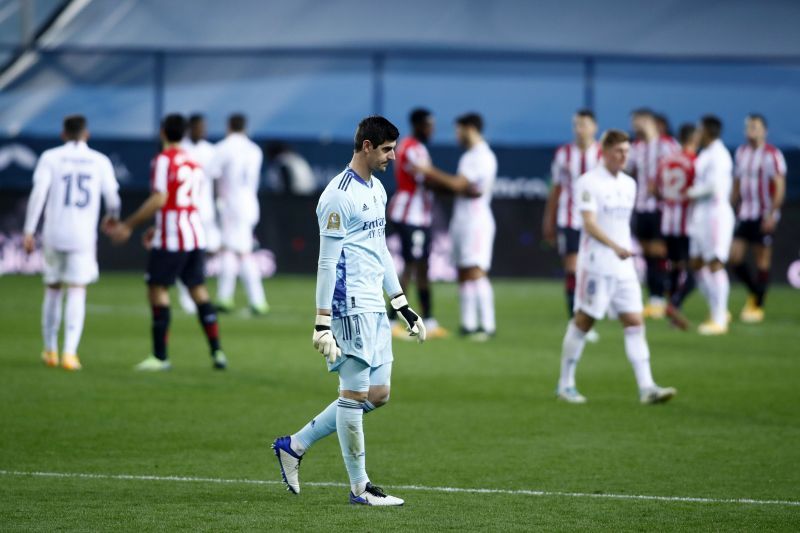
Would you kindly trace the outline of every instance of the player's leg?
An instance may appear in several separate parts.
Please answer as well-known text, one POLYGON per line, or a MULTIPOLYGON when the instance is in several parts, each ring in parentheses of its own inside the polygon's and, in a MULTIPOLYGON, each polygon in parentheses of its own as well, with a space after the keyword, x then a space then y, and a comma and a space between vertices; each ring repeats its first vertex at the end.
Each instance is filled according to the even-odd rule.
POLYGON ((203 250, 194 250, 188 253, 187 260, 182 271, 179 275, 181 280, 189 289, 191 298, 196 307, 199 321, 207 340, 213 364, 213 368, 221 370, 227 368, 227 359, 221 348, 217 313, 215 307, 211 302, 209 294, 205 284, 205 255, 203 250))
POLYGON ((151 309, 151 328, 152 354, 134 368, 143 371, 154 371, 169 370, 171 366, 168 357, 167 342, 171 317, 169 294, 169 287, 173 285, 186 260, 186 252, 170 252, 162 250, 151 250, 149 254, 146 278, 148 285, 148 299, 151 309))
POLYGON ((262 316, 269 312, 269 307, 266 299, 260 270, 254 256, 251 252, 240 254, 239 259, 241 267, 240 274, 248 299, 251 312, 257 316, 262 316))
POLYGON ((176 282, 176 286, 179 298, 179 303, 181 307, 185 312, 189 314, 193 314, 197 312, 197 310, 189 290, 185 284, 179 280, 176 282))
POLYGON ((718 333, 723 333, 727 331, 728 317, 728 304, 730 289, 730 283, 726 268, 724 263, 715 257, 709 264, 711 292, 713 295, 711 313, 712 322, 718 326, 715 331, 718 333))
POLYGON ((756 307, 763 310, 766 294, 768 289, 772 255, 772 236, 767 234, 761 244, 754 246, 754 255, 757 271, 757 278, 756 307))
POLYGON ((579 247, 579 232, 573 229, 572 228, 558 228, 557 241, 557 246, 559 254, 562 258, 562 265, 564 269, 565 283, 565 294, 568 316, 571 319, 574 315, 575 299, 576 277, 577 254, 579 247))
POLYGON ((86 286, 96 280, 98 276, 98 267, 95 252, 75 252, 66 254, 66 270, 63 278, 67 286, 64 314, 64 325, 65 329, 63 350, 61 366, 68 370, 81 370, 81 364, 78 357, 78 348, 82 334, 85 320, 86 296, 86 286))
POLYGON ((673 326, 685 331, 689 329, 690 323, 681 310, 683 303, 695 286, 695 279, 688 265, 689 255, 689 242, 686 236, 671 236, 665 238, 667 246, 668 259, 671 266, 670 297, 666 312, 673 326))
POLYGON ((751 317, 757 313, 756 296, 758 292, 758 285, 752 274, 751 270, 746 260, 746 253, 750 244, 757 244, 756 235, 754 235, 755 225, 753 221, 739 221, 734 234, 734 237, 730 252, 729 263, 732 271, 736 276, 745 286, 748 292, 747 300, 740 313, 740 319, 745 322, 749 322, 751 317))
POLYGON ((42 319, 41 323, 43 342, 43 351, 41 355, 43 362, 50 367, 55 367, 59 366, 58 345, 58 338, 62 315, 63 287, 62 282, 64 270, 65 253, 45 248, 43 252, 44 259, 43 272, 43 279, 45 286, 42 308, 42 319))
POLYGON ((649 294, 648 303, 644 310, 644 317, 658 319, 664 317, 665 311, 666 249, 660 230, 661 226, 660 212, 652 213, 640 213, 637 217, 637 236, 641 245, 646 265, 646 282, 649 294))
POLYGON ((642 301, 641 288, 637 280, 633 279, 618 280, 609 305, 616 310, 620 321, 623 327, 625 351, 634 372, 639 392, 640 402, 644 404, 652 404, 665 402, 672 398, 677 392, 673 387, 660 387, 653 381, 650 359, 650 352, 645 333, 645 327, 642 312, 642 301))

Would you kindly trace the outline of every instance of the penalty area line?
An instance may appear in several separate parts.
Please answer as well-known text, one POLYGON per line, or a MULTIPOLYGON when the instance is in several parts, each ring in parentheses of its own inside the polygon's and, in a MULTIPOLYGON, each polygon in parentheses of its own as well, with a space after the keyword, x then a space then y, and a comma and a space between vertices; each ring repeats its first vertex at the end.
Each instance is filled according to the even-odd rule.
MULTIPOLYGON (((470 488, 414 485, 396 485, 394 489, 411 491, 470 494, 488 494, 567 498, 602 499, 670 502, 677 503, 732 504, 800 507, 800 501, 784 500, 767 500, 747 498, 724 498, 627 494, 570 492, 518 489, 470 488)), ((283 485, 283 482, 274 480, 236 479, 184 476, 171 476, 62 472, 0 470, 0 476, 108 480, 131 481, 149 481, 194 483, 260 485, 283 485)), ((331 482, 305 482, 304 485, 315 487, 347 487, 345 483, 331 482)))

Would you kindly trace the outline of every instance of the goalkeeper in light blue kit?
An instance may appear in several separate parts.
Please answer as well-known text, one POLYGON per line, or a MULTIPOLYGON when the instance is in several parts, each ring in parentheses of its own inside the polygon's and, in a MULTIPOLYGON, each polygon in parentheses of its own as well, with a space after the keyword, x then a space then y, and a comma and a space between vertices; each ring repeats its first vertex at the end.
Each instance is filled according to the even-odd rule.
POLYGON ((392 123, 380 116, 371 116, 359 122, 354 141, 354 154, 348 167, 330 182, 321 196, 316 211, 321 234, 316 293, 317 313, 313 338, 314 347, 326 358, 329 371, 339 373, 339 397, 294 435, 277 438, 272 445, 288 490, 295 494, 300 493, 299 467, 304 454, 316 442, 336 431, 350 481, 350 504, 395 506, 404 504, 402 499, 389 495, 371 483, 366 472, 363 415, 385 404, 389 398, 392 363, 391 327, 386 315, 383 290, 391 297, 391 304, 406 324, 409 333, 423 343, 427 334, 422 319, 410 309, 401 288, 393 261, 385 243, 385 209, 387 197, 383 184, 370 173, 384 170, 395 157, 394 149, 400 133, 392 123))

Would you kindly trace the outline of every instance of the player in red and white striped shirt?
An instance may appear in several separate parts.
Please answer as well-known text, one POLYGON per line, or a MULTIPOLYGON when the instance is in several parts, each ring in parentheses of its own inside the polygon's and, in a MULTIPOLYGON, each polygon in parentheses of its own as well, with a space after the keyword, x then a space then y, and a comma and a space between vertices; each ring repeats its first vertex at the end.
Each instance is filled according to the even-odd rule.
POLYGON ((747 143, 740 146, 735 155, 733 202, 739 204, 736 228, 729 262, 738 276, 748 287, 749 295, 740 317, 743 322, 762 322, 764 315, 763 306, 769 278, 773 234, 779 220, 781 207, 785 197, 785 180, 787 169, 784 157, 780 150, 767 142, 767 121, 761 114, 750 114, 745 121, 745 132, 747 143), (744 260, 748 246, 752 246, 758 277, 754 280, 748 267, 744 260))
MULTIPOLYGON (((406 291, 413 275, 415 279, 422 315, 430 338, 445 337, 449 333, 438 324, 432 313, 432 302, 428 271, 432 242, 432 234, 431 230, 434 200, 434 193, 426 183, 425 175, 416 171, 415 168, 431 166, 431 159, 426 146, 434 132, 434 118, 429 110, 423 108, 413 109, 409 116, 412 134, 400 141, 396 148, 396 161, 394 166, 397 188, 387 208, 387 216, 392 222, 393 229, 398 233, 401 243, 401 253, 405 264, 400 279, 402 287, 406 291)), ((389 315, 394 324, 392 331, 394 336, 400 338, 408 338, 406 328, 397 322, 397 312, 390 308, 389 315)))
POLYGON ((643 314, 646 318, 663 318, 666 310, 665 294, 666 266, 666 248, 661 231, 660 213, 652 184, 655 182, 661 161, 667 156, 680 150, 680 146, 674 138, 660 134, 655 114, 650 109, 638 109, 632 112, 632 126, 637 139, 632 146, 626 171, 637 180, 637 196, 635 210, 635 235, 642 249, 647 267, 647 284, 650 297, 643 314))
POLYGON ((154 161, 151 182, 152 193, 133 215, 114 226, 108 233, 117 244, 129 239, 132 229, 156 216, 156 223, 151 242, 146 277, 152 313, 153 354, 136 366, 137 370, 148 371, 168 370, 171 366, 167 358, 167 341, 170 318, 169 295, 168 290, 178 278, 186 285, 197 307, 199 319, 208 340, 214 369, 225 369, 227 360, 220 347, 216 310, 210 302, 208 292, 204 283, 204 252, 206 241, 198 210, 198 195, 203 179, 203 171, 180 146, 186 127, 186 121, 181 115, 171 114, 163 120, 161 130, 163 150, 154 161))
POLYGON ((601 148, 596 140, 597 124, 593 112, 587 109, 583 109, 576 112, 572 119, 574 136, 573 142, 560 146, 556 152, 551 166, 552 188, 545 207, 543 222, 543 238, 552 244, 557 241, 558 251, 562 258, 565 275, 565 290, 569 316, 573 317, 576 281, 576 264, 580 238, 581 216, 576 207, 575 188, 578 178, 595 167, 601 161, 601 148))
POLYGON ((685 124, 680 127, 679 138, 682 150, 669 155, 662 160, 654 187, 655 196, 659 199, 661 211, 661 230, 667 249, 667 257, 669 261, 670 301, 666 309, 666 314, 674 325, 684 330, 688 329, 689 323, 680 311, 683 302, 695 285, 695 280, 689 268, 689 242, 687 226, 690 204, 687 191, 694 181, 696 152, 700 143, 694 124, 685 124))

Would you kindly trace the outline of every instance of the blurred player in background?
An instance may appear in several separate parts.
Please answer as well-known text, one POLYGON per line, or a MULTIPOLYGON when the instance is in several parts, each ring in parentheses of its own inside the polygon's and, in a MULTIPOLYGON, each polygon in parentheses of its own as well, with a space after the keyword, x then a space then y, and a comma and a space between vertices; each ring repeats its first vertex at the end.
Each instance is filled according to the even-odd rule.
POLYGON ((241 114, 233 114, 228 121, 228 135, 216 145, 216 153, 211 166, 212 177, 218 179, 218 194, 220 199, 222 260, 218 281, 217 304, 221 311, 230 312, 233 308, 237 274, 241 276, 247 295, 251 311, 255 315, 265 315, 269 309, 265 296, 260 271, 252 253, 254 246, 253 231, 260 218, 260 209, 257 193, 259 185, 263 154, 257 144, 250 140, 246 134, 246 117, 241 114))
POLYGON ((669 119, 665 114, 661 113, 656 113, 655 117, 658 133, 660 137, 673 137, 672 129, 670 124, 669 119))
POLYGON ((749 292, 747 301, 739 316, 743 322, 754 323, 761 322, 764 317, 763 307, 768 285, 771 262, 773 236, 780 217, 780 210, 785 197, 787 167, 783 154, 779 149, 767 142, 767 121, 761 114, 750 114, 745 120, 745 134, 747 142, 737 149, 735 156, 734 204, 739 203, 737 222, 730 260, 733 270, 747 287, 749 292), (755 281, 745 260, 748 246, 752 246, 757 272, 755 281))
MULTIPOLYGON (((575 206, 575 189, 578 178, 593 168, 600 162, 601 156, 600 144, 596 141, 597 127, 594 113, 586 108, 576 112, 572 119, 574 136, 574 141, 558 148, 551 166, 552 186, 545 208, 543 223, 543 235, 546 241, 552 244, 557 243, 559 254, 562 258, 565 275, 565 290, 569 317, 573 318, 576 281, 576 263, 580 238, 581 216, 575 206)), ((587 335, 587 341, 596 342, 599 337, 593 328, 587 335)))
MULTIPOLYGON (((447 331, 438 324, 432 313, 432 297, 428 271, 432 240, 431 228, 434 199, 434 192, 425 185, 425 175, 416 171, 416 167, 431 165, 431 159, 426 146, 433 134, 434 128, 434 119, 432 113, 426 109, 419 108, 412 111, 409 118, 413 134, 401 140, 397 147, 395 169, 397 188, 388 206, 388 216, 400 237, 402 255, 405 265, 400 278, 401 285, 406 292, 413 274, 416 283, 419 302, 429 338, 444 337, 448 335, 447 331)), ((390 307, 389 318, 394 322, 393 333, 394 337, 407 338, 406 330, 397 320, 397 313, 390 307)))
POLYGON ((141 371, 157 371, 168 370, 172 367, 168 359, 167 343, 171 316, 168 289, 179 279, 187 286, 197 308, 198 317, 209 345, 213 368, 226 369, 227 359, 220 346, 217 317, 204 283, 204 251, 206 239, 198 208, 198 196, 204 180, 202 168, 180 147, 186 127, 186 121, 182 115, 170 114, 162 120, 161 135, 163 150, 154 161, 150 196, 131 216, 109 229, 109 234, 118 245, 128 240, 134 228, 148 221, 155 215, 156 222, 150 246, 146 276, 149 301, 152 313, 152 335, 153 353, 134 368, 141 371))
POLYGON ((491 208, 492 190, 497 176, 497 160, 494 153, 482 136, 483 120, 478 113, 468 113, 456 118, 456 136, 459 143, 466 150, 460 158, 456 175, 450 175, 430 165, 417 167, 435 186, 452 191, 456 194, 450 226, 450 233, 453 245, 453 259, 458 271, 459 290, 461 314, 461 332, 471 340, 480 341, 489 340, 496 330, 494 294, 488 275, 491 266, 495 229, 495 222, 491 208))
POLYGON ((637 182, 623 172, 630 148, 629 135, 619 130, 607 130, 601 139, 603 162, 577 181, 577 207, 583 219, 580 248, 578 254, 578 286, 575 317, 569 322, 562 346, 561 372, 556 397, 570 403, 586 403, 586 398, 579 393, 575 384, 575 373, 585 345, 585 336, 596 320, 600 320, 611 310, 617 315, 624 329, 624 343, 627 356, 633 368, 639 390, 640 403, 647 404, 666 402, 676 394, 676 389, 658 387, 652 378, 649 347, 646 340, 642 309, 641 289, 632 260, 632 246, 630 222, 636 199, 637 182))
POLYGON ((65 142, 62 146, 47 150, 40 157, 33 173, 33 188, 28 202, 24 228, 23 244, 27 253, 33 252, 35 245, 34 233, 44 209, 43 240, 45 294, 42 308, 43 360, 48 367, 59 366, 58 339, 62 315, 63 290, 66 285, 65 326, 63 351, 60 363, 64 369, 75 371, 82 368, 77 352, 83 329, 85 316, 86 286, 98 278, 98 266, 96 256, 97 229, 102 195, 106 213, 103 226, 111 225, 117 219, 120 207, 117 183, 112 165, 108 157, 88 147, 89 132, 86 119, 79 114, 64 118, 62 136, 65 142))
POLYGON ((391 328, 385 311, 384 290, 391 299, 391 304, 406 323, 408 332, 423 343, 426 333, 423 320, 410 309, 402 290, 385 238, 386 193, 382 183, 371 173, 384 171, 394 157, 394 150, 399 133, 396 127, 383 117, 371 116, 361 121, 355 134, 353 158, 345 170, 332 179, 320 197, 316 211, 320 233, 320 252, 318 264, 316 299, 317 314, 313 336, 313 344, 326 358, 329 371, 339 373, 339 397, 297 433, 276 439, 273 444, 284 482, 293 494, 300 493, 299 468, 303 456, 314 443, 336 431, 350 481, 350 504, 389 506, 403 505, 403 500, 389 495, 371 483, 366 471, 363 415, 385 404, 389 398, 393 359, 391 328))
POLYGON ((698 287, 708 302, 711 314, 710 319, 699 326, 698 330, 701 335, 718 335, 728 333, 728 303, 730 284, 725 265, 729 256, 734 226, 734 216, 730 201, 733 177, 733 163, 730 154, 720 139, 722 128, 722 122, 715 116, 707 115, 702 118, 699 125, 699 140, 702 150, 696 159, 694 184, 688 189, 687 194, 692 201, 691 218, 688 231, 690 239, 690 256, 698 287))
POLYGON ((638 184, 634 224, 636 237, 642 249, 646 264, 646 276, 649 298, 643 314, 647 318, 663 318, 666 310, 665 292, 666 270, 666 247, 660 231, 661 223, 657 200, 653 193, 653 184, 656 179, 659 166, 664 157, 680 150, 679 144, 671 137, 660 134, 655 114, 650 109, 638 109, 632 112, 632 126, 636 137, 626 168, 635 178, 638 184))
MULTIPOLYGON (((207 131, 205 119, 202 114, 194 114, 189 117, 187 135, 180 144, 183 149, 204 171, 204 179, 197 198, 198 209, 205 233, 206 239, 206 255, 215 254, 220 248, 220 232, 217 222, 213 178, 208 170, 215 154, 214 145, 206 139, 207 131)), ((196 312, 196 307, 187 287, 178 279, 176 285, 179 292, 179 302, 184 311, 192 314, 196 312)))
POLYGON ((687 192, 693 183, 695 171, 694 167, 698 145, 698 140, 695 126, 691 124, 683 124, 679 131, 679 140, 682 149, 665 157, 660 164, 657 181, 653 185, 661 206, 661 232, 664 237, 669 263, 669 302, 666 309, 666 314, 674 326, 684 330, 688 329, 689 323, 681 311, 682 303, 695 286, 694 278, 689 267, 689 240, 687 231, 690 205, 687 192))

